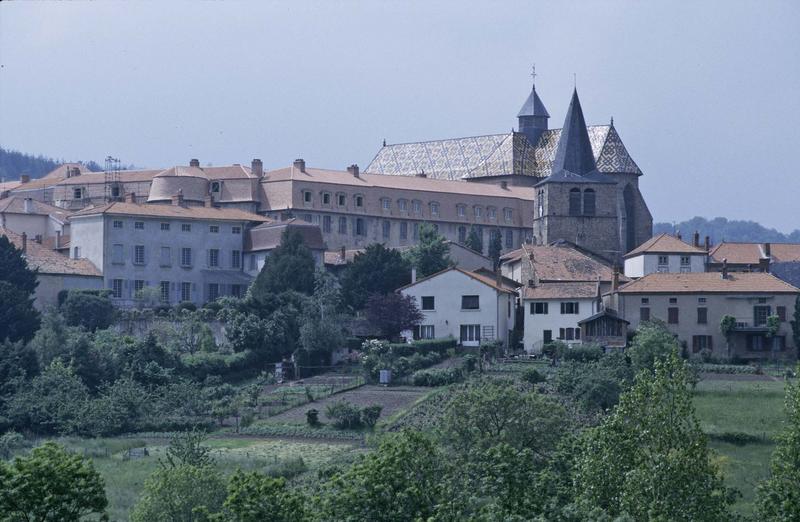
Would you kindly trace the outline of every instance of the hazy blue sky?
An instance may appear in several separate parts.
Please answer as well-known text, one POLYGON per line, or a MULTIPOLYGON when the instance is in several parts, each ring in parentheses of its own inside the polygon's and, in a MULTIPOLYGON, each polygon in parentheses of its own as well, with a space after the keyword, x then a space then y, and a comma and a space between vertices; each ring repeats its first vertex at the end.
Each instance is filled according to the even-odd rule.
POLYGON ((110 154, 141 167, 167 167, 197 157, 204 164, 246 163, 260 156, 268 168, 284 166, 300 155, 312 166, 342 168, 355 161, 365 168, 385 138, 391 143, 506 132, 517 124, 515 116, 530 90, 530 65, 536 62, 538 90, 551 115, 551 127, 561 127, 575 74, 588 124, 604 124, 612 115, 625 144, 643 171, 641 186, 656 221, 673 221, 698 215, 753 219, 785 231, 800 227, 800 4, 797 0, 738 2, 476 2, 463 0, 450 2, 184 2, 0 3, 0 146, 67 159, 101 160, 110 154))

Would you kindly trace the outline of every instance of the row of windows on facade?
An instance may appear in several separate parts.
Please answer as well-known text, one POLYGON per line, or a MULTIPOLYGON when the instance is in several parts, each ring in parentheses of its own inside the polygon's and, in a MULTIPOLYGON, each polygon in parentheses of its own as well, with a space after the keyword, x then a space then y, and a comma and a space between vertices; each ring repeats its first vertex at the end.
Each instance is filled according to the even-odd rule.
MULTIPOLYGON (((570 190, 568 198, 568 214, 571 216, 594 216, 596 213, 596 194, 594 189, 586 189, 582 191, 578 188, 574 188, 570 190)), ((544 215, 544 190, 539 190, 537 194, 537 202, 538 216, 541 217, 544 215)))
MULTIPOLYGON (((771 314, 772 310, 770 306, 759 305, 753 307, 753 326, 757 327, 767 325, 767 319, 771 314)), ((679 324, 680 320, 680 307, 667 307, 667 320, 668 324, 679 324)), ((708 309, 705 307, 696 307, 696 324, 708 324, 708 309)), ((651 321, 651 308, 643 305, 640 309, 640 321, 651 321)), ((786 322, 786 306, 776 306, 776 314, 780 322, 786 322)), ((749 321, 743 318, 736 318, 737 322, 737 327, 749 327, 749 321)))
MULTIPOLYGON (((559 329, 559 334, 556 340, 568 341, 581 340, 581 331, 580 327, 568 327, 559 329)), ((542 337, 545 344, 549 343, 553 341, 553 331, 548 329, 542 331, 542 337)))
MULTIPOLYGON (((177 284, 170 281, 159 281, 157 287, 160 301, 166 303, 172 302, 171 296, 174 291, 178 301, 193 301, 193 296, 196 290, 196 284, 189 282, 181 282, 177 284)), ((124 298, 126 288, 133 299, 138 299, 142 298, 143 291, 148 287, 148 282, 144 280, 137 280, 111 279, 111 285, 112 297, 117 298, 124 298)), ((213 301, 222 295, 223 284, 215 283, 208 283, 206 289, 206 297, 208 301, 213 301)), ((229 289, 229 295, 237 298, 242 297, 245 287, 239 284, 227 285, 229 289)))
MULTIPOLYGON (((480 310, 480 295, 462 295, 461 300, 461 310, 480 310)), ((435 311, 435 296, 421 296, 421 311, 435 311)))
MULTIPOLYGON (((540 302, 531 302, 529 306, 529 311, 530 315, 549 315, 549 302, 542 301, 540 302)), ((579 314, 580 304, 579 302, 560 302, 560 313, 563 315, 575 315, 579 314)))
MULTIPOLYGON (((131 260, 134 265, 147 265, 148 262, 146 245, 133 245, 131 260)), ((193 265, 193 249, 189 247, 181 247, 179 253, 179 258, 180 266, 186 268, 191 268, 193 265)), ((206 262, 208 267, 217 268, 221 267, 221 249, 208 249, 206 252, 206 262)), ((172 247, 166 246, 160 246, 159 266, 166 267, 172 266, 173 258, 172 251, 172 247)), ((120 244, 112 244, 112 264, 125 264, 124 249, 124 245, 120 244)), ((240 250, 232 250, 230 253, 230 269, 241 269, 242 255, 240 250)), ((75 257, 79 256, 78 250, 75 257)))
MULTIPOLYGON (((146 223, 143 221, 133 221, 133 226, 134 230, 146 230, 146 223)), ((124 220, 113 220, 112 225, 113 229, 124 229, 124 220)), ((181 232, 192 232, 192 223, 181 223, 181 232)), ((161 232, 162 231, 171 231, 171 223, 167 222, 159 222, 161 232)), ((242 233, 242 227, 234 225, 230 227, 230 233, 238 235, 242 233)), ((208 229, 210 233, 220 233, 220 225, 208 225, 208 229)))
MULTIPOLYGON (((461 324, 459 330, 460 338, 460 342, 478 342, 484 340, 490 340, 494 339, 494 328, 491 326, 483 326, 479 324, 461 324)), ((413 330, 413 336, 415 340, 430 339, 435 339, 435 325, 416 325, 413 330)))
MULTIPOLYGON (((422 202, 419 200, 410 200, 411 213, 422 214, 422 202)), ((397 209, 402 212, 408 212, 409 206, 409 200, 403 199, 396 200, 397 209)), ((431 216, 438 216, 440 212, 440 203, 431 201, 428 205, 431 216)), ((497 219, 497 207, 485 207, 486 218, 492 220, 497 219)), ((313 205, 313 192, 307 190, 302 192, 304 204, 313 205)), ((347 196, 343 193, 336 193, 337 206, 342 207, 346 207, 347 196)), ((472 207, 473 211, 473 216, 478 219, 483 218, 484 212, 484 207, 476 205, 472 207)), ((332 199, 331 193, 327 192, 322 192, 321 197, 323 206, 330 206, 332 199)), ((382 209, 388 211, 392 209, 392 200, 386 197, 380 199, 382 209)), ((354 195, 353 200, 355 208, 363 208, 364 204, 364 196, 360 195, 354 195)), ((505 221, 510 223, 513 219, 513 209, 509 208, 503 208, 503 216, 505 221)), ((467 205, 463 204, 457 204, 456 207, 458 217, 466 217, 467 213, 467 205)))

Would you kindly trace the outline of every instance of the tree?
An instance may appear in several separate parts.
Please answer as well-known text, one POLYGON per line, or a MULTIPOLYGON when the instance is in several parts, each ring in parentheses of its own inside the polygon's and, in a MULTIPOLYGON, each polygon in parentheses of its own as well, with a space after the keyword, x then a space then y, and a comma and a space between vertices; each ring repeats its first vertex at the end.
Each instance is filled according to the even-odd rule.
POLYGON ((21 341, 13 343, 7 340, 0 342, 0 433, 9 427, 10 421, 7 416, 6 403, 31 379, 38 374, 38 362, 35 352, 21 341))
POLYGON ((482 232, 480 228, 474 225, 471 225, 469 231, 465 244, 466 246, 471 249, 482 254, 483 252, 483 243, 482 232))
POLYGON ((300 346, 309 354, 321 353, 328 354, 335 350, 344 346, 346 337, 340 312, 341 294, 337 280, 327 271, 319 270, 315 276, 315 290, 305 307, 302 324, 300 328, 300 346))
POLYGON ((360 310, 364 308, 368 296, 373 293, 385 294, 393 292, 398 288, 410 283, 411 269, 410 262, 401 255, 399 251, 386 248, 383 244, 374 243, 367 246, 364 252, 356 255, 352 263, 348 264, 341 277, 341 291, 344 304, 354 310, 360 310))
POLYGON ((7 236, 0 234, 0 281, 4 281, 19 289, 23 292, 30 295, 34 293, 38 283, 36 278, 37 270, 31 270, 28 266, 27 262, 21 249, 19 249, 11 242, 7 236))
POLYGON ((306 247, 302 234, 296 229, 286 228, 281 237, 281 244, 271 252, 264 266, 249 290, 251 298, 260 303, 271 299, 272 295, 291 290, 306 294, 312 294, 314 287, 315 262, 310 250, 306 247))
POLYGON ((800 465, 800 384, 787 384, 785 403, 786 424, 783 430, 776 438, 777 446, 772 456, 770 467, 770 476, 760 484, 757 490, 757 510, 760 520, 767 521, 795 521, 800 520, 800 465))
POLYGON ((726 342, 726 348, 727 358, 730 359, 731 355, 731 339, 736 327, 736 322, 735 317, 729 315, 725 315, 721 318, 720 325, 720 330, 725 338, 726 342))
POLYGON ((680 346, 674 335, 660 322, 653 321, 641 323, 637 329, 631 345, 627 352, 631 360, 632 366, 636 373, 643 369, 653 370, 657 361, 666 359, 674 352, 679 353, 680 346))
POLYGON ((452 265, 452 261, 449 257, 449 245, 443 236, 439 234, 436 228, 432 224, 424 223, 420 226, 419 233, 419 242, 406 253, 407 258, 411 264, 416 269, 418 278, 426 277, 430 275, 443 270, 452 265))
POLYGON ((686 364, 674 350, 669 356, 655 360, 654 373, 645 367, 638 375, 632 388, 621 396, 619 404, 600 426, 587 430, 581 442, 581 449, 575 464, 575 491, 580 501, 613 517, 627 516, 637 520, 714 521, 730 519, 734 492, 724 486, 722 474, 712 461, 706 438, 696 417, 689 388, 691 377, 686 364))
POLYGON ((89 515, 100 515, 102 519, 107 520, 105 512, 108 503, 105 495, 104 482, 90 460, 68 452, 62 447, 52 442, 47 442, 33 450, 29 456, 20 456, 10 463, 0 462, 0 512, 5 520, 13 521, 20 520, 31 521, 77 521, 89 515))
POLYGON ((30 294, 6 281, 0 281, 0 340, 8 339, 12 341, 22 340, 27 342, 34 336, 40 324, 40 317, 33 305, 33 299, 30 294))
POLYGON ((226 496, 226 483, 219 471, 209 466, 196 466, 188 464, 181 464, 175 467, 163 467, 154 472, 145 482, 144 492, 132 511, 130 519, 133 522, 197 522, 208 519, 221 512, 226 496))
POLYGON ((793 316, 793 320, 791 321, 792 331, 792 336, 797 353, 798 358, 800 358, 800 296, 798 296, 795 303, 795 307, 793 316))
POLYGON ((767 317, 766 326, 767 330, 766 337, 772 339, 772 350, 773 356, 774 358, 778 349, 778 340, 777 335, 780 329, 780 318, 776 315, 771 315, 767 317))
POLYGON ((255 472, 248 473, 238 470, 231 477, 228 484, 228 496, 224 503, 224 520, 231 522, 260 522, 264 521, 279 522, 299 522, 307 519, 307 513, 303 496, 293 491, 288 487, 284 478, 274 478, 255 472))
POLYGON ((397 293, 392 293, 385 295, 375 294, 369 297, 367 302, 366 315, 367 321, 378 329, 384 337, 391 339, 398 337, 402 331, 407 330, 420 323, 424 316, 417 306, 414 297, 397 293))
POLYGON ((500 256, 503 248, 502 244, 501 233, 499 229, 496 229, 491 232, 490 237, 490 241, 488 249, 488 255, 491 260, 492 258, 493 266, 494 271, 499 267, 500 261, 500 256))
POLYGON ((90 293, 77 291, 70 291, 67 298, 62 305, 62 311, 68 324, 72 326, 82 326, 88 330, 93 332, 99 329, 106 329, 113 323, 114 317, 114 308, 109 298, 105 295, 95 295, 90 293))

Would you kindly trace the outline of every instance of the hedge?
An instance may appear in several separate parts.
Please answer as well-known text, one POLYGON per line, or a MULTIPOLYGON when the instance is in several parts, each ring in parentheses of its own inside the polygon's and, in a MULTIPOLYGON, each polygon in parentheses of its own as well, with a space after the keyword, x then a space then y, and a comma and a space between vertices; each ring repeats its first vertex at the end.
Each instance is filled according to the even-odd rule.
POLYGON ((460 368, 453 367, 449 368, 442 368, 422 370, 415 372, 412 376, 412 384, 415 386, 422 386, 433 387, 442 386, 459 382, 464 379, 464 373, 460 368))
POLYGON ((453 338, 446 338, 442 339, 418 340, 411 343, 394 343, 390 344, 391 351, 397 356, 410 356, 418 353, 422 355, 428 354, 433 352, 438 354, 445 355, 449 349, 457 347, 457 341, 453 338))
POLYGON ((187 374, 196 379, 201 381, 210 375, 229 376, 230 374, 249 373, 256 374, 259 370, 258 357, 253 351, 245 351, 231 354, 211 353, 198 353, 182 357, 183 370, 187 374))
POLYGON ((698 363, 693 365, 699 372, 706 373, 729 374, 748 374, 753 375, 761 373, 759 368, 749 365, 718 364, 698 363))

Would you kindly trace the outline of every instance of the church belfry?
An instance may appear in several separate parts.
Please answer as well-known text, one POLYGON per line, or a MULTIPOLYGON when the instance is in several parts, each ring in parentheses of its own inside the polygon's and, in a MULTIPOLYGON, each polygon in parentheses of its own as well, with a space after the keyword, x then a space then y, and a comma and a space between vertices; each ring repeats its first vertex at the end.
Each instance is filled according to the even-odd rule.
POLYGON ((519 132, 525 134, 531 145, 536 146, 543 132, 548 130, 548 124, 549 114, 537 93, 535 87, 535 68, 532 74, 534 81, 531 93, 523 105, 518 114, 519 132))

